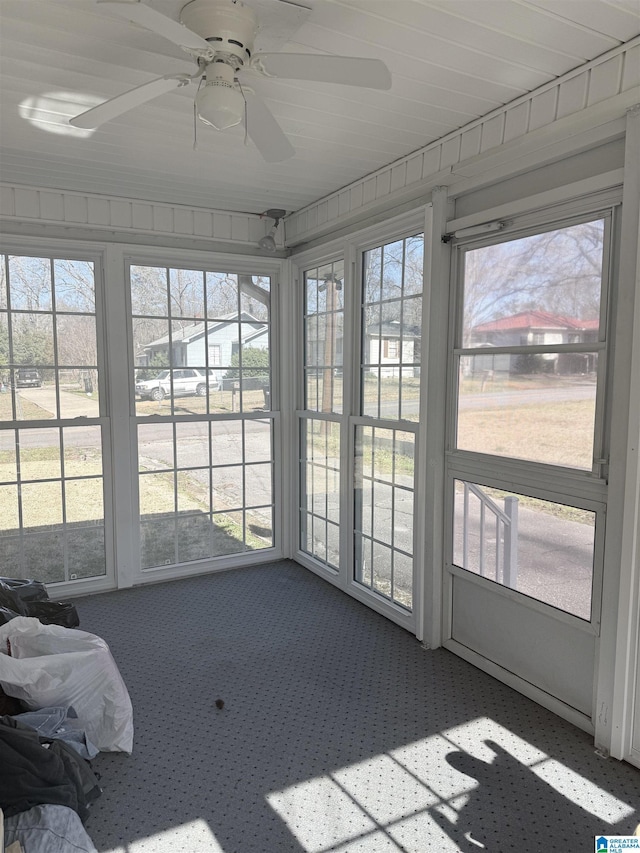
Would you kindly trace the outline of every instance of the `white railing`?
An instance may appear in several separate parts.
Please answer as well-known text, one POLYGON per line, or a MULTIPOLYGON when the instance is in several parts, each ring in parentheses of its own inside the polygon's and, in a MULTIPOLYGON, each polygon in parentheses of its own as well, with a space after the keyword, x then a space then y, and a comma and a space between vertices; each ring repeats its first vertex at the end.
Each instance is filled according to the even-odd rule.
POLYGON ((518 563, 518 498, 513 496, 504 497, 504 510, 476 484, 464 482, 463 527, 463 567, 469 568, 470 518, 470 495, 473 494, 479 500, 479 542, 478 565, 479 574, 484 577, 490 577, 500 583, 513 589, 517 589, 518 563), (495 529, 495 554, 492 568, 486 564, 492 560, 487 558, 489 552, 486 520, 487 514, 494 517, 495 529))

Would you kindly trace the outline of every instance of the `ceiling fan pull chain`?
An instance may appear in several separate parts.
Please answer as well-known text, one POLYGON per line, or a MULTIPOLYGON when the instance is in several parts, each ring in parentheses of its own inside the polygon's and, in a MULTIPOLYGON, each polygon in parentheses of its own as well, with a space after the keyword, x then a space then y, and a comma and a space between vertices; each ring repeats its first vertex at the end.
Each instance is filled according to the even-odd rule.
MULTIPOLYGON (((193 107, 193 143, 192 150, 196 151, 198 146, 197 134, 198 122, 198 117, 197 110, 196 101, 194 98, 193 107)), ((202 75, 198 84, 198 93, 202 86, 204 78, 202 75)))
POLYGON ((247 100, 241 83, 238 79, 238 86, 244 100, 244 146, 246 147, 248 144, 248 127, 247 104, 247 100))

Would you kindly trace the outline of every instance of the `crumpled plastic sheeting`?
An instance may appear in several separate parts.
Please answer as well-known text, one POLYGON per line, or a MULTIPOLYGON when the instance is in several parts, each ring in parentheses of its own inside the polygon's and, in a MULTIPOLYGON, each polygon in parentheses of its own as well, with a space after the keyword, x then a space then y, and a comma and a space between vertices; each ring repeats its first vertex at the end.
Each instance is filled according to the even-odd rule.
POLYGON ((73 706, 88 738, 99 750, 131 753, 133 745, 133 711, 128 691, 106 642, 93 634, 56 625, 44 625, 33 617, 18 617, 0 627, 0 653, 0 675, 0 683, 6 694, 19 699, 31 710, 55 706, 73 706))

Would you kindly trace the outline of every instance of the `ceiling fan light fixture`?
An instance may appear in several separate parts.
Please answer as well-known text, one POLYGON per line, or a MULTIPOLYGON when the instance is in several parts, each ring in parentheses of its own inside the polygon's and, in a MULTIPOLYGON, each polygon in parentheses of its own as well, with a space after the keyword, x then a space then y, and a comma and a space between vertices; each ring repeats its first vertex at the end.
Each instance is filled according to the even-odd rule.
POLYGON ((197 114, 201 121, 221 131, 237 125, 243 120, 245 112, 245 101, 241 92, 236 86, 234 80, 234 70, 224 62, 215 63, 213 71, 196 95, 195 106, 197 114))
POLYGON ((196 97, 196 111, 200 120, 220 131, 227 129, 240 124, 244 117, 245 103, 242 95, 235 87, 227 85, 224 81, 212 80, 203 86, 196 97))

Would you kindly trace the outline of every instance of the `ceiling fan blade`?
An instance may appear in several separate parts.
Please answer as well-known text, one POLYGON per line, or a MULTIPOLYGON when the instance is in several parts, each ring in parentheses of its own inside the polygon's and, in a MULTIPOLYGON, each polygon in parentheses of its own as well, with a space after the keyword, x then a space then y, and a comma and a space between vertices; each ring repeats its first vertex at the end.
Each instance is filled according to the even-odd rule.
POLYGON ((97 4, 104 5, 122 17, 160 35, 179 46, 211 53, 211 48, 207 41, 188 28, 148 6, 139 0, 96 0, 97 4))
POLYGON ((253 92, 245 90, 245 95, 247 108, 246 129, 248 134, 256 146, 265 161, 269 163, 280 162, 294 156, 295 151, 271 112, 262 99, 253 92))
POLYGON ((276 53, 262 53, 256 55, 252 64, 269 76, 285 78, 342 84, 385 90, 391 87, 391 75, 387 67, 381 60, 364 58, 310 54, 276 53))
POLYGON ((71 125, 81 128, 94 129, 128 111, 171 90, 186 85, 193 78, 188 75, 167 75, 138 86, 84 112, 68 121, 71 125))

